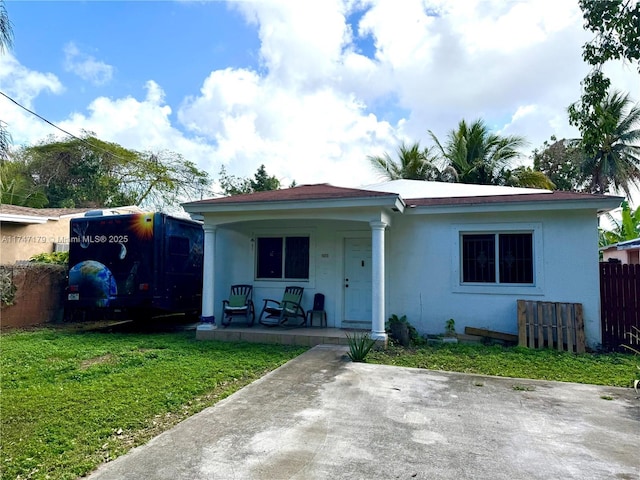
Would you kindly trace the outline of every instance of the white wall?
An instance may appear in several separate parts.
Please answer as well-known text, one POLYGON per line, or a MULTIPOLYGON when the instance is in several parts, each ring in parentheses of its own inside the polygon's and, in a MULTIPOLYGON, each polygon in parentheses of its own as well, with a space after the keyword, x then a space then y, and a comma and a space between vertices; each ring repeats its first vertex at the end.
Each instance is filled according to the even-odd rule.
MULTIPOLYGON (((517 334, 516 299, 583 303, 587 341, 592 346, 600 342, 598 248, 595 211, 574 212, 522 212, 497 214, 396 215, 386 233, 386 319, 392 314, 403 315, 422 333, 442 333, 447 319, 454 318, 457 332, 463 333, 466 325, 517 334), (487 225, 487 229, 512 224, 535 226, 534 243, 536 257, 540 259, 535 286, 478 288, 465 287, 461 290, 457 276, 452 273, 458 257, 456 242, 459 234, 453 226, 487 225)), ((371 236, 371 230, 367 222, 316 220, 291 220, 232 224, 218 227, 216 238, 215 303, 216 320, 220 322, 222 301, 227 298, 231 284, 246 283, 254 285, 254 302, 258 316, 265 298, 281 299, 284 287, 291 283, 305 287, 303 302, 305 310, 311 308, 315 292, 325 293, 329 326, 340 326, 342 313, 343 265, 343 238, 350 236, 371 236), (310 234, 310 278, 308 282, 254 281, 254 247, 250 239, 269 233, 310 234)))
POLYGON ((342 273, 343 269, 342 250, 342 236, 347 232, 355 232, 359 235, 370 236, 370 229, 368 224, 361 222, 314 220, 294 220, 283 222, 275 221, 225 225, 218 227, 216 236, 215 303, 215 314, 218 324, 222 313, 222 300, 228 298, 230 286, 234 284, 246 283, 254 286, 253 298, 256 309, 256 318, 260 314, 265 298, 281 300, 285 285, 298 285, 305 288, 302 305, 305 310, 311 309, 315 292, 324 294, 329 327, 340 326, 340 317, 342 313, 342 273), (310 235, 310 281, 258 281, 254 279, 255 248, 250 239, 270 233, 310 235))
POLYGON ((527 299, 543 301, 578 302, 583 304, 587 341, 592 345, 600 342, 598 252, 595 212, 555 212, 463 215, 420 215, 404 216, 387 231, 387 314, 404 315, 422 333, 442 333, 448 318, 454 318, 457 332, 463 333, 465 326, 470 326, 517 334, 516 299, 527 299), (542 271, 537 272, 536 286, 477 288, 484 293, 473 293, 474 287, 470 286, 459 292, 459 277, 453 275, 452 263, 458 262, 457 240, 458 232, 452 225, 469 225, 486 224, 489 230, 494 226, 503 226, 512 222, 518 225, 535 225, 534 246, 539 245, 534 254, 539 259, 542 271), (541 242, 535 242, 535 236, 542 234, 541 242))

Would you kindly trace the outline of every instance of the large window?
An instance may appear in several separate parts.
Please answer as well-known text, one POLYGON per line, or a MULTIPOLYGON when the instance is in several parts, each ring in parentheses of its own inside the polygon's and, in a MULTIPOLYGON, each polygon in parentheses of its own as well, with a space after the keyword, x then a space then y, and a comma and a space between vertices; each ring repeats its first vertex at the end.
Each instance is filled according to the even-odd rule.
POLYGON ((527 284, 534 284, 533 235, 530 231, 526 233, 485 233, 461 234, 462 254, 462 283, 527 284))
POLYGON ((287 237, 259 237, 257 240, 257 270, 256 275, 258 279, 303 279, 305 280, 309 278, 309 237, 295 236, 287 237))

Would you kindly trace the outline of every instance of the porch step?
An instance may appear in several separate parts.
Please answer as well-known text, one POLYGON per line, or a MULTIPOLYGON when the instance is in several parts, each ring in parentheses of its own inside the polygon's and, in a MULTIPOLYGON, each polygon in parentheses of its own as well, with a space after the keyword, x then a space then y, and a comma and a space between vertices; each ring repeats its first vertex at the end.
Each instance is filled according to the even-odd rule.
POLYGON ((362 322, 356 321, 343 321, 342 324, 343 329, 347 329, 362 330, 370 331, 371 329, 371 325, 372 325, 371 321, 360 321, 362 322))
POLYGON ((342 329, 332 328, 305 327, 288 329, 279 327, 270 327, 257 326, 251 327, 242 326, 236 327, 231 326, 227 328, 219 327, 213 330, 196 330, 196 340, 241 341, 252 343, 264 343, 307 346, 311 347, 322 344, 348 345, 346 334, 349 332, 342 329))

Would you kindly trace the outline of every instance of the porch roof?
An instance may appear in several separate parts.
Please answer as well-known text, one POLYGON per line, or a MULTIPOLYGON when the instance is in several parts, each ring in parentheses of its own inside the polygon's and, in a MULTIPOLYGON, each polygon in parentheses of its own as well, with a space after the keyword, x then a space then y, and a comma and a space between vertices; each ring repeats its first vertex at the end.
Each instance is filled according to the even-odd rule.
POLYGON ((404 210, 404 202, 397 193, 352 188, 338 187, 324 183, 322 184, 303 185, 285 189, 275 190, 207 199, 183 204, 184 209, 190 213, 246 211, 247 209, 266 210, 323 208, 330 207, 379 207, 400 210, 404 210))

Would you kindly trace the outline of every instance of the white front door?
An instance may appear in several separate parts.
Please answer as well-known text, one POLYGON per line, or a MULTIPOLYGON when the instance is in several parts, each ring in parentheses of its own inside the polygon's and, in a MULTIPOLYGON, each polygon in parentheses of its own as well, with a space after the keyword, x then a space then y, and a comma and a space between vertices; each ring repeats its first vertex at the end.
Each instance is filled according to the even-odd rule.
MULTIPOLYGON (((344 288, 344 320, 343 327, 349 326, 349 322, 366 322, 370 327, 372 318, 372 299, 371 295, 372 287, 372 270, 371 266, 372 252, 371 238, 345 238, 344 259, 345 263, 343 284, 344 288)), ((364 325, 353 325, 360 327, 364 325)))

